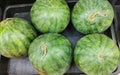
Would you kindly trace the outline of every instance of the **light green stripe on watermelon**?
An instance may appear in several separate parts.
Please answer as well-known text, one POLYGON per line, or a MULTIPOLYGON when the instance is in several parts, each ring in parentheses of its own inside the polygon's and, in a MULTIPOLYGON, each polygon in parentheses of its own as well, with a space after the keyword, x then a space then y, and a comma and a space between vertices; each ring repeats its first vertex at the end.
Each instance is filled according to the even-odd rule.
POLYGON ((85 34, 94 33, 99 33, 104 31, 108 29, 110 26, 113 20, 114 14, 113 8, 112 5, 107 1, 109 0, 79 0, 74 7, 72 13, 72 18, 71 16, 72 22, 73 24, 77 31, 78 31, 85 34))
POLYGON ((9 36, 7 36, 3 34, 3 37, 1 38, 5 38, 0 42, 2 42, 1 45, 2 43, 1 48, 3 45, 3 49, 1 50, 5 50, 1 52, 1 54, 6 56, 7 58, 7 56, 10 57, 14 57, 19 54, 17 52, 16 54, 14 50, 16 49, 14 45, 13 44, 9 44, 10 43, 14 43, 12 41, 11 35, 10 34, 6 34, 9 36), (8 44, 7 45, 6 42, 7 41, 8 44), (4 47, 5 44, 6 47, 4 47), (8 39, 10 39, 11 37, 11 40, 8 39), (13 52, 12 53, 12 51, 13 51, 13 52))
POLYGON ((62 75, 69 69, 71 62, 72 56, 71 58, 72 52, 71 43, 64 37, 62 35, 53 33, 48 33, 50 34, 45 34, 41 35, 33 41, 31 45, 30 44, 29 53, 29 58, 32 64, 39 73, 43 75, 62 75), (46 50, 46 54, 45 54, 45 50, 46 50), (44 51, 42 50, 45 49, 44 51), (44 44, 44 48, 43 46, 44 44), (44 57, 44 53, 45 55, 44 57))
MULTIPOLYGON (((27 33, 27 36, 26 36, 28 40, 30 40, 35 39, 33 38, 37 35, 36 34, 35 30, 31 24, 30 26, 30 23, 26 21, 22 20, 18 20, 20 19, 18 18, 14 20, 14 24, 15 22, 19 27, 19 28, 15 26, 13 26, 17 31, 18 29, 20 33, 26 35, 27 33), (24 31, 25 29, 26 31, 27 32, 24 31)), ((10 26, 9 25, 9 27, 10 27, 10 26)), ((11 27, 12 29, 12 26, 11 27)))
MULTIPOLYGON (((16 49, 13 50, 12 52, 15 52, 16 53, 16 56, 24 56, 27 55, 27 51, 26 50, 29 47, 30 44, 30 41, 29 40, 32 40, 27 38, 26 35, 25 35, 19 31, 15 29, 13 29, 12 27, 9 27, 12 32, 8 34, 11 34, 10 36, 10 39, 11 39, 10 41, 12 43, 12 46, 16 47, 16 49), (12 33, 14 33, 14 35, 12 35, 12 33), (23 41, 23 40, 26 40, 26 41, 23 41), (17 50, 16 52, 15 50, 17 50), (18 34, 19 34, 19 35, 18 34), (16 36, 17 35, 17 36, 16 36), (14 38, 14 39, 13 38, 14 38), (12 39, 13 39, 13 40, 12 39), (17 42, 16 42, 17 41, 17 42), (18 53, 18 54, 17 54, 18 53)), ((10 50, 12 50, 12 48, 10 50)), ((29 35, 29 34, 26 34, 29 35)), ((8 46, 11 47, 11 46, 8 46)))
POLYGON ((119 58, 120 54, 119 50, 117 46, 112 39, 111 39, 105 35, 103 34, 90 34, 88 35, 87 35, 82 38, 77 42, 74 53, 74 58, 75 62, 79 69, 89 75, 108 75, 112 73, 117 67, 119 62, 119 58))
POLYGON ((36 1, 33 5, 31 9, 30 16, 31 14, 31 19, 33 23, 37 30, 38 29, 40 32, 45 33, 50 32, 54 32, 58 33, 63 31, 67 26, 69 22, 70 18, 70 10, 65 0, 60 0, 62 1, 58 0, 48 0, 42 1, 44 0, 38 0, 40 1, 36 1))

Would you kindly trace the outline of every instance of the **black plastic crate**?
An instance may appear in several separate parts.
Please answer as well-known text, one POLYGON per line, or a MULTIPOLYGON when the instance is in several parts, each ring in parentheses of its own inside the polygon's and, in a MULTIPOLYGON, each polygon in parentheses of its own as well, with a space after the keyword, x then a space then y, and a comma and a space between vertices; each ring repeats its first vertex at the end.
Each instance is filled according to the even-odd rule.
POLYGON ((120 5, 120 0, 116 0, 115 5, 120 5))
POLYGON ((112 5, 116 5, 114 4, 118 1, 116 0, 109 0, 109 1, 112 5))
MULTIPOLYGON (((28 59, 28 57, 13 59, 9 59, 2 56, 1 58, 0 69, 0 75, 39 75, 34 69, 30 63, 28 59)), ((27 20, 32 24, 31 20, 30 19, 30 11, 32 4, 19 4, 14 5, 11 5, 6 7, 3 14, 3 19, 13 17, 19 17, 23 18, 27 20)), ((76 43, 80 38, 84 36, 84 34, 77 32, 70 21, 69 25, 68 26, 61 34, 62 34, 69 39, 72 44, 73 47, 73 49, 76 43)), ((117 43, 115 31, 115 22, 113 22, 111 26, 111 27, 104 32, 102 32, 111 38, 117 43)), ((85 75, 82 71, 78 70, 78 69, 74 63, 74 62, 73 60, 71 68, 69 69, 65 75, 85 75)), ((72 9, 74 5, 78 0, 68 0, 67 2, 71 10, 72 10, 72 9)), ((110 75, 117 75, 119 67, 118 68, 115 72, 112 72, 114 73, 110 75)), ((116 16, 115 18, 117 19, 116 16)), ((39 34, 41 34, 40 32, 39 34)))
POLYGON ((117 37, 117 41, 120 48, 120 5, 116 5, 114 6, 115 10, 115 20, 114 18, 115 24, 115 33, 117 37))
POLYGON ((2 19, 2 9, 0 7, 0 22, 2 19))
MULTIPOLYGON (((0 0, 0 5, 3 9, 3 11, 5 7, 11 5, 20 4, 24 4, 22 3, 26 4, 35 2, 37 0, 0 0)), ((120 0, 108 0, 112 5, 119 4, 120 4, 120 0)), ((79 1, 77 0, 65 0, 69 2, 69 1, 72 2, 79 1)))

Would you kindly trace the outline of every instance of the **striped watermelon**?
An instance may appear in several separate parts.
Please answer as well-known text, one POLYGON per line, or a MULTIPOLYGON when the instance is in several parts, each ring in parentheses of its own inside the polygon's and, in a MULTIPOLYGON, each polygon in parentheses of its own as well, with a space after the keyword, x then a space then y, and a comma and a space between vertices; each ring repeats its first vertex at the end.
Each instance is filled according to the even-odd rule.
POLYGON ((42 75, 62 75, 69 69, 71 62, 71 53, 72 55, 71 43, 63 36, 59 34, 53 33, 47 33, 49 34, 44 34, 39 36, 39 37, 34 40, 30 46, 29 51, 29 57, 30 61, 35 69, 42 75))
POLYGON ((79 0, 74 7, 73 11, 72 12, 72 22, 77 31, 78 31, 85 34, 94 33, 99 33, 104 31, 109 28, 113 20, 114 14, 113 8, 109 2, 107 1, 109 0, 79 0))
POLYGON ((70 18, 70 11, 68 6, 65 0, 37 0, 33 5, 31 9, 30 16, 31 14, 31 19, 34 24, 34 25, 36 28, 37 29, 41 32, 44 33, 50 32, 54 32, 58 33, 63 31, 67 26, 69 22, 70 18))
POLYGON ((91 34, 87 35, 79 40, 77 43, 76 48, 75 46, 74 57, 75 62, 79 69, 89 75, 108 75, 112 73, 117 67, 118 65, 119 57, 120 53, 118 48, 116 44, 115 44, 113 40, 110 39, 110 38, 103 34, 91 34))
POLYGON ((27 51, 30 44, 32 40, 36 37, 36 33, 33 28, 26 20, 19 18, 8 18, 6 19, 1 22, 0 23, 0 53, 4 56, 10 58, 15 58, 27 55, 27 51))

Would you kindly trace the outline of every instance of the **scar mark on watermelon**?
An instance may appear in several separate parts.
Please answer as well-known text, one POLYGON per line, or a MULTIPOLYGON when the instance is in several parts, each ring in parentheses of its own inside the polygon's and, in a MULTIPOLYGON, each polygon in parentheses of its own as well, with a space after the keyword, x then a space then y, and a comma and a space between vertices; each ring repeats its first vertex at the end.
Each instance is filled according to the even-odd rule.
POLYGON ((106 16, 108 14, 109 10, 106 10, 106 12, 96 12, 92 14, 88 17, 91 21, 95 19, 94 18, 98 15, 102 16, 106 16))
POLYGON ((44 52, 43 56, 41 57, 44 58, 46 56, 47 52, 47 47, 44 43, 41 47, 41 48, 44 52))

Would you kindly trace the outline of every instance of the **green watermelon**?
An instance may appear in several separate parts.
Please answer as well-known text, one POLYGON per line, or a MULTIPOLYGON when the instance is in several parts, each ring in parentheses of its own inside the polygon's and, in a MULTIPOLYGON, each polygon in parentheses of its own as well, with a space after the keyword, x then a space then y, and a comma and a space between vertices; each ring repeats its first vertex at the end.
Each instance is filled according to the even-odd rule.
POLYGON ((85 73, 89 75, 108 75, 110 74, 117 68, 119 60, 120 53, 118 48, 117 46, 112 39, 111 39, 105 35, 103 34, 90 34, 88 35, 87 35, 80 39, 77 43, 75 47, 74 56, 74 60, 79 69, 85 73))
POLYGON ((110 26, 113 20, 114 14, 113 8, 109 2, 107 1, 109 0, 79 0, 75 5, 72 12, 72 22, 77 31, 78 31, 85 34, 96 33, 100 33, 108 29, 110 26))
POLYGON ((28 51, 29 59, 35 69, 42 75, 62 75, 69 69, 71 62, 71 60, 72 56, 71 58, 72 52, 71 43, 63 36, 61 34, 53 33, 49 33, 47 34, 43 34, 36 38, 32 43, 29 48, 29 53, 28 51))
POLYGON ((10 58, 15 58, 23 56, 26 56, 27 54, 28 48, 32 40, 36 37, 36 33, 34 29, 30 24, 31 23, 29 23, 25 20, 21 18, 8 18, 0 22, 0 53, 4 56, 10 58))
POLYGON ((43 33, 49 33, 47 32, 57 33, 62 32, 67 26, 69 22, 70 18, 70 10, 65 0, 37 0, 33 5, 30 12, 31 18, 32 21, 37 30, 38 30, 43 33))

